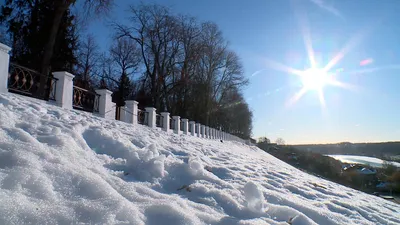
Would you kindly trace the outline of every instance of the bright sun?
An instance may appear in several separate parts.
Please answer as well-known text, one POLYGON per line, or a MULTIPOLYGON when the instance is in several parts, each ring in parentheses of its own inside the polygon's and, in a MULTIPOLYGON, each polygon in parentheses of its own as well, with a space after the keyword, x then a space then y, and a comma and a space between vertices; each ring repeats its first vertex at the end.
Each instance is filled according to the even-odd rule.
MULTIPOLYGON (((287 105, 290 106, 300 99, 307 93, 311 91, 315 92, 318 95, 320 103, 323 108, 325 107, 325 103, 324 88, 330 86, 335 86, 347 89, 354 90, 356 87, 350 84, 339 81, 337 75, 339 70, 331 71, 331 70, 351 49, 362 36, 362 32, 353 38, 322 68, 318 68, 318 63, 317 63, 311 40, 310 32, 308 28, 305 24, 301 24, 301 25, 305 47, 308 55, 308 59, 310 68, 306 70, 298 70, 277 62, 266 59, 267 63, 274 69, 298 76, 299 80, 302 84, 302 87, 292 96, 288 100, 287 105)), ((303 19, 301 19, 302 23, 307 22, 303 19)))
POLYGON ((315 90, 319 91, 322 90, 325 85, 329 83, 329 77, 327 73, 323 70, 321 69, 311 68, 303 72, 305 73, 301 75, 301 79, 303 86, 306 90, 315 90))

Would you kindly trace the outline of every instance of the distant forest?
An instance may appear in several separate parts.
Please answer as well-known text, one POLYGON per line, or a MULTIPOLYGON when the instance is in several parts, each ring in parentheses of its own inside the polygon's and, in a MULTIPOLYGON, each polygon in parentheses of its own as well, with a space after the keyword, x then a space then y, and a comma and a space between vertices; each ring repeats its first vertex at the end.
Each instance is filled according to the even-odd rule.
POLYGON ((367 156, 379 158, 389 160, 399 160, 399 158, 393 156, 400 156, 400 142, 394 142, 372 143, 350 143, 346 142, 346 143, 331 144, 297 145, 292 146, 300 150, 315 152, 322 154, 333 154, 354 155, 367 156))

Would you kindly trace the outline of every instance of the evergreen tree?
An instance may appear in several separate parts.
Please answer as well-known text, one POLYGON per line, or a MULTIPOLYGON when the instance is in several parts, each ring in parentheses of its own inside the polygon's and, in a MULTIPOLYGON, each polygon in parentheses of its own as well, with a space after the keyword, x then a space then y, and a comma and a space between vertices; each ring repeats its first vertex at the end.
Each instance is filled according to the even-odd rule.
POLYGON ((115 102, 117 107, 121 106, 125 106, 125 100, 128 100, 133 98, 134 86, 133 84, 126 73, 123 73, 120 78, 119 81, 118 85, 117 85, 115 90, 113 94, 113 102, 115 102))
MULTIPOLYGON (((16 63, 38 71, 42 71, 41 62, 44 52, 44 47, 46 44, 46 36, 51 28, 51 18, 53 17, 55 4, 54 1, 38 0, 33 1, 13 0, 9 0, 1 7, 0 16, 0 23, 5 26, 10 36, 12 48, 11 56, 11 60, 16 63)), ((72 71, 73 66, 76 62, 75 51, 77 47, 77 38, 75 26, 75 18, 68 9, 62 16, 63 19, 60 25, 59 33, 58 31, 55 44, 56 48, 51 59, 51 65, 52 70, 65 70, 72 71)))

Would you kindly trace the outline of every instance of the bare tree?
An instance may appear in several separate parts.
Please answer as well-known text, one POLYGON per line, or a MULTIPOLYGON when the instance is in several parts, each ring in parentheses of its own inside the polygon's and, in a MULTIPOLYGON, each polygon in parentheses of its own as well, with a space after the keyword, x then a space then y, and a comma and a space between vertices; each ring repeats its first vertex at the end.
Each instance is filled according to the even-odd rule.
POLYGON ((270 139, 269 139, 266 137, 262 137, 258 138, 258 141, 256 142, 261 143, 265 143, 270 144, 271 143, 270 139))
POLYGON ((130 8, 131 14, 129 25, 117 24, 115 26, 119 37, 126 37, 136 42, 139 48, 142 61, 143 72, 140 80, 142 93, 151 97, 151 105, 160 110, 167 110, 172 113, 181 115, 211 126, 220 126, 225 129, 247 137, 251 134, 251 128, 252 114, 240 93, 241 88, 249 82, 244 76, 242 65, 239 56, 228 48, 228 44, 217 25, 212 22, 198 23, 196 19, 186 16, 172 14, 167 8, 156 5, 141 5, 130 8), (228 111, 236 110, 245 118, 241 119, 228 111), (233 105, 232 101, 239 103, 233 105))
POLYGON ((117 72, 120 75, 125 74, 130 77, 134 72, 137 72, 138 67, 141 61, 140 54, 137 44, 133 40, 126 37, 122 37, 117 39, 110 49, 110 55, 111 59, 116 65, 117 72))
POLYGON ((109 89, 114 90, 113 99, 117 104, 117 106, 123 106, 126 99, 133 97, 135 89, 135 85, 132 81, 137 71, 141 61, 140 53, 137 44, 132 39, 125 37, 119 37, 110 48, 108 55, 102 55, 102 64, 103 64, 100 75, 107 85, 109 89))
POLYGON ((78 59, 77 72, 80 78, 84 85, 92 85, 92 80, 96 72, 100 57, 99 47, 98 46, 94 38, 95 37, 91 35, 87 35, 84 41, 80 43, 80 47, 78 53, 78 59))
POLYGON ((276 143, 278 145, 285 145, 285 143, 284 139, 280 138, 277 138, 276 143))
POLYGON ((153 104, 156 108, 161 108, 162 105, 168 104, 166 96, 167 88, 167 82, 172 71, 171 65, 173 65, 175 57, 178 53, 179 45, 174 35, 176 30, 176 21, 167 8, 156 5, 141 5, 137 7, 131 7, 131 18, 132 23, 130 26, 116 25, 119 35, 128 37, 135 41, 139 46, 145 70, 144 75, 149 81, 150 90, 153 104))

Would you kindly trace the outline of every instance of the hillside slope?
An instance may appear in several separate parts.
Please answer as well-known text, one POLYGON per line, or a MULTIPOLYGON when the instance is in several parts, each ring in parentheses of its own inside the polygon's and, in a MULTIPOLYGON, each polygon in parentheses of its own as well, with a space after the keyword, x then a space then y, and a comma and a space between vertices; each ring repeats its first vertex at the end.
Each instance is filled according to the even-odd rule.
POLYGON ((135 126, 117 121, 105 120, 84 112, 63 109, 38 101, 14 95, 2 94, 0 98, 0 224, 150 224, 286 224, 290 223, 295 225, 308 224, 400 224, 400 206, 390 202, 306 174, 284 163, 255 147, 250 147, 243 144, 202 139, 184 135, 169 134, 140 125, 135 126))

